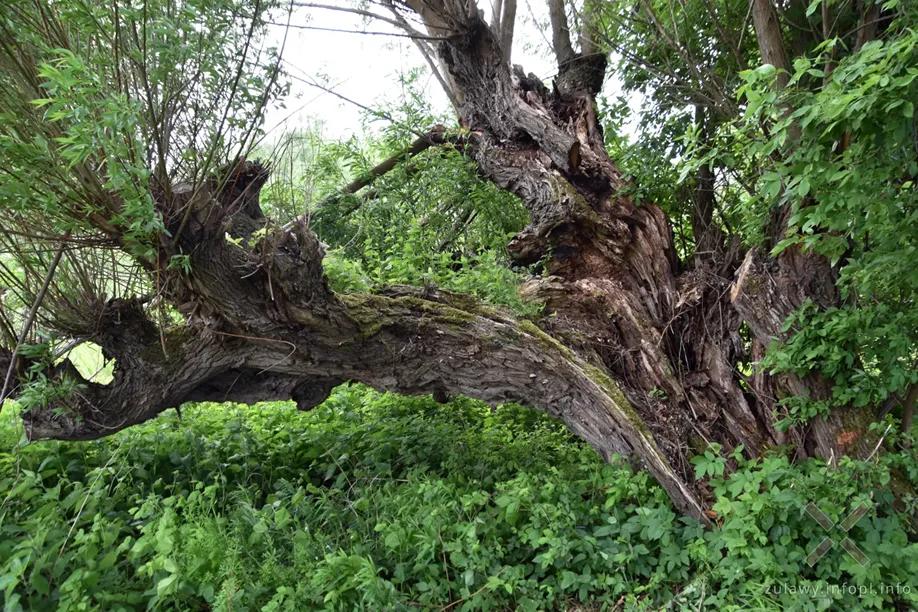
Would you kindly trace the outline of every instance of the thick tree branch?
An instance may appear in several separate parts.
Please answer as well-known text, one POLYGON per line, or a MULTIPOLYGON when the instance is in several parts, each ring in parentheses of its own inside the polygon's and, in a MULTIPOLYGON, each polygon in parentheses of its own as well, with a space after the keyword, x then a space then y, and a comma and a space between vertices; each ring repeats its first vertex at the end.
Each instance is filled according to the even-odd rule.
POLYGON ((503 54, 505 62, 510 63, 511 59, 515 25, 517 8, 517 0, 503 0, 502 9, 502 14, 499 31, 499 41, 503 54))
MULTIPOLYGON (((384 160, 364 174, 355 179, 335 193, 316 204, 315 209, 318 214, 339 201, 346 196, 355 194, 362 189, 371 185, 379 178, 392 170, 402 163, 409 163, 411 159, 433 146, 444 144, 446 128, 440 124, 430 130, 413 141, 406 149, 384 160)), ((297 224, 306 221, 308 214, 296 218, 285 225, 284 229, 289 230, 297 224)), ((348 215, 355 211, 362 205, 358 200, 341 214, 348 215)), ((367 196, 372 200, 373 195, 367 196)), ((410 166, 407 172, 411 172, 410 166)))
MULTIPOLYGON (((796 249, 787 249, 776 259, 769 258, 760 249, 750 249, 738 271, 730 295, 732 305, 746 322, 763 347, 770 345, 773 340, 786 340, 788 332, 783 331, 785 321, 808 299, 823 308, 837 303, 837 292, 833 275, 827 273, 827 263, 824 258, 803 253, 796 249)), ((838 407, 833 409, 828 419, 816 418, 808 425, 811 429, 810 452, 830 461, 835 461, 846 452, 863 457, 870 453, 872 437, 867 433, 868 418, 864 410, 850 407, 838 407), (854 434, 847 447, 843 448, 837 439, 840 432, 854 434)), ((831 383, 815 374, 801 378, 787 373, 763 379, 760 393, 780 397, 796 396, 823 399, 831 397, 831 383)))
POLYGON ((140 422, 187 401, 254 401, 294 398, 301 409, 309 409, 325 398, 334 385, 355 380, 379 389, 414 395, 441 392, 467 395, 491 403, 520 402, 557 416, 607 458, 619 453, 634 458, 661 482, 681 511, 705 521, 700 504, 668 462, 628 399, 598 365, 563 345, 531 323, 470 298, 429 289, 396 286, 378 294, 336 295, 328 289, 321 266, 322 246, 302 223, 289 230, 273 227, 257 208, 257 191, 251 187, 263 174, 258 165, 247 163, 233 172, 239 176, 232 189, 216 191, 209 206, 192 206, 180 247, 192 256, 191 274, 167 277, 168 294, 188 316, 187 322, 167 334, 168 358, 161 351, 159 333, 137 300, 87 304, 86 328, 73 330, 101 345, 105 357, 116 361, 113 383, 106 386, 79 380, 81 388, 58 405, 32 409, 23 416, 31 438, 88 439, 100 437, 140 422))
POLYGON ((399 164, 405 162, 433 146, 443 143, 446 129, 443 125, 436 125, 428 132, 418 137, 405 149, 381 162, 364 174, 352 181, 340 190, 339 195, 353 194, 370 185, 377 179, 394 169, 399 164))
POLYGON ((575 55, 571 42, 570 33, 564 0, 548 0, 550 21, 552 32, 552 44, 556 59, 559 67, 563 67, 574 59, 575 55))
MULTIPOLYGON (((695 262, 712 259, 723 250, 723 233, 720 228, 715 222, 713 213, 716 206, 715 178, 713 170, 709 164, 704 164, 698 170, 693 198, 692 223, 692 230, 695 243, 695 262)), ((702 144, 706 147, 713 132, 711 124, 711 119, 705 116, 704 107, 697 105, 695 111, 695 121, 702 144)))
POLYGON ((777 79, 777 85, 779 89, 784 89, 789 81, 789 66, 777 13, 771 0, 750 0, 752 18, 756 33, 761 57, 764 64, 771 64, 778 70, 777 79))
POLYGON ((501 20, 503 13, 503 0, 492 0, 492 28, 499 37, 501 30, 501 20))
POLYGON ((595 39, 595 24, 594 26, 595 15, 594 11, 585 9, 581 15, 581 19, 582 23, 580 37, 580 52, 582 56, 589 56, 599 52, 599 48, 595 39))

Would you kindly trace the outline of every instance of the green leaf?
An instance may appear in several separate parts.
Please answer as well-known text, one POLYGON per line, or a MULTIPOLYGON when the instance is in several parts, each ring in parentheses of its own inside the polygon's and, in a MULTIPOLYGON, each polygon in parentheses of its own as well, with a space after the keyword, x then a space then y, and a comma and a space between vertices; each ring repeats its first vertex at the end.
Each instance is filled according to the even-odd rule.
POLYGON ((170 593, 170 590, 172 586, 179 578, 178 574, 172 574, 164 578, 159 581, 156 586, 156 590, 157 594, 161 597, 170 593))
POLYGON ((808 195, 810 188, 810 181, 805 177, 801 179, 796 188, 796 194, 802 198, 808 195))

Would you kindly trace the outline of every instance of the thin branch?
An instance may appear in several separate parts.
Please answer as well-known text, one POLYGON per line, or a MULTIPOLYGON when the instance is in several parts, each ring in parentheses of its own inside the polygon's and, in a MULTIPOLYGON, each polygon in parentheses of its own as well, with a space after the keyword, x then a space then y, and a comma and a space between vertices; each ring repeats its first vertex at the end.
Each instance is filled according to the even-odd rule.
MULTIPOLYGON (((392 19, 382 15, 368 11, 356 8, 344 7, 317 3, 295 2, 291 5, 295 7, 312 8, 348 13, 373 19, 378 20, 403 29, 403 26, 392 19)), ((409 32, 419 34, 419 32, 409 32)))
POLYGON ((741 55, 739 48, 734 42, 724 29, 720 20, 717 16, 716 11, 710 0, 702 0, 705 7, 721 37, 725 44, 729 47, 735 58, 738 66, 741 70, 745 70, 746 66, 745 62, 741 55))
POLYGON ((265 22, 271 25, 276 25, 283 26, 295 29, 328 32, 350 34, 388 36, 398 38, 404 38, 426 40, 446 40, 446 37, 442 37, 419 34, 403 34, 391 32, 375 31, 366 31, 346 29, 331 28, 315 26, 299 25, 290 25, 273 22, 265 22))
POLYGON ((743 39, 749 24, 750 19, 752 12, 753 6, 753 2, 749 2, 749 6, 748 8, 740 30, 740 34, 737 46, 738 50, 742 48, 743 39))
MULTIPOLYGON (((229 94, 229 100, 235 99, 239 83, 241 79, 252 43, 255 38, 255 32, 261 7, 261 0, 255 0, 254 10, 236 72, 233 79, 229 94)), ((214 139, 214 144, 209 150, 202 168, 202 177, 209 171, 217 152, 217 143, 222 139, 218 137, 214 139)), ((191 214, 192 207, 188 205, 172 240, 177 243, 191 214)), ((226 103, 216 134, 218 136, 222 136, 232 104, 226 103)), ((203 185, 203 181, 195 186, 194 192, 195 197, 199 188, 203 185)), ((146 21, 143 26, 146 27, 146 21)))
POLYGON ((391 122, 396 123, 395 119, 387 113, 373 109, 341 94, 328 87, 322 85, 310 78, 304 78, 293 75, 289 77, 315 88, 319 89, 359 108, 377 117, 391 122))
POLYGON ((593 35, 595 16, 595 11, 591 10, 585 6, 583 11, 580 15, 581 25, 580 43, 581 53, 585 57, 600 52, 593 35))
POLYGON ((544 29, 540 25, 538 20, 536 17, 529 0, 525 0, 532 22, 543 39, 548 47, 551 49, 552 45, 545 34, 544 29))
MULTIPOLYGON (((415 37, 412 39, 431 69, 434 76, 440 84, 444 92, 447 96, 457 114, 459 113, 460 106, 458 98, 452 86, 439 68, 435 59, 433 51, 427 42, 421 39, 415 37)), ((410 33, 415 31, 401 14, 394 7, 390 5, 390 9, 400 27, 410 33)))
MULTIPOLYGON (((451 603, 442 608, 439 612, 445 612, 465 601, 469 600, 473 598, 486 589, 488 585, 487 584, 471 594, 467 597, 462 598, 451 603)), ((499 577, 507 568, 503 567, 494 577, 495 578, 499 577)))
MULTIPOLYGON (((699 86, 709 91, 712 95, 712 99, 716 100, 718 106, 722 105, 728 108, 731 106, 724 94, 717 85, 709 86, 709 81, 701 72, 698 67, 699 63, 689 50, 684 47, 677 39, 674 40, 673 36, 664 26, 647 0, 642 0, 642 4, 655 27, 669 47, 682 58, 686 66, 698 81, 699 86)), ((716 74, 710 76, 716 81, 716 74)))
POLYGON ((12 374, 16 368, 18 352, 20 349, 33 324, 39 308, 50 286, 52 278, 63 255, 67 239, 69 238, 69 231, 64 237, 64 241, 59 244, 54 257, 45 276, 43 283, 36 297, 25 321, 14 348, 10 356, 10 362, 6 372, 2 390, 0 393, 0 411, 2 411, 3 401, 6 397, 7 392, 12 374))

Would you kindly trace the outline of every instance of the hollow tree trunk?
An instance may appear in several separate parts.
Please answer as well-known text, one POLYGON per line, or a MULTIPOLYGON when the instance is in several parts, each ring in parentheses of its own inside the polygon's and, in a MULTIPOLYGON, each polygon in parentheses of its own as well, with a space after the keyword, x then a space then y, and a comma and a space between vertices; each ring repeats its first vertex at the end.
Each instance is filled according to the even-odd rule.
MULTIPOLYGON (((173 238, 162 237, 160 256, 166 298, 186 315, 186 323, 161 336, 136 300, 88 304, 70 333, 95 340, 117 364, 111 385, 83 382, 84 388, 58 405, 23 416, 31 438, 84 439, 100 437, 142 421, 185 401, 253 401, 293 398, 302 410, 318 405, 340 382, 359 381, 378 389, 413 394, 458 393, 493 403, 517 401, 557 416, 608 459, 615 453, 628 456, 658 479, 680 511, 706 522, 704 488, 694 486, 689 456, 714 441, 755 456, 774 443, 797 442, 803 454, 840 455, 836 437, 864 415, 852 412, 788 436, 773 430, 772 413, 782 393, 828 392, 824 381, 744 375, 736 368, 745 351, 738 331, 745 320, 756 336, 755 351, 767 346, 788 314, 808 297, 832 300, 834 289, 810 258, 792 254, 774 262, 756 250, 744 254, 735 246, 685 271, 675 255, 669 223, 661 208, 623 194, 624 181, 605 151, 594 105, 607 66, 604 55, 571 53, 568 43, 553 89, 507 65, 495 34, 467 4, 427 2, 414 7, 436 31, 452 33, 437 45, 467 133, 461 142, 487 179, 521 197, 531 212, 531 223, 509 246, 519 265, 545 260, 543 276, 524 285, 525 295, 545 302, 548 315, 537 325, 472 299, 434 290, 394 287, 372 295, 336 295, 328 289, 321 270, 321 245, 303 221, 276 228, 259 211, 258 192, 267 177, 260 165, 243 161, 194 197, 178 186, 173 199, 157 201, 173 238), (171 254, 191 253, 191 274, 164 269, 171 254), (242 239, 241 247, 226 241, 225 234, 242 239)), ((66 366, 56 374, 80 377, 66 366)))
MULTIPOLYGON (((808 299, 826 308, 838 302, 833 272, 825 258, 790 248, 773 260, 756 248, 744 254, 736 247, 724 250, 686 273, 675 258, 669 222, 660 208, 622 195, 623 179, 605 151, 595 112, 595 97, 602 85, 606 63, 602 54, 573 52, 562 2, 550 0, 552 35, 559 71, 551 91, 518 67, 511 70, 502 59, 495 35, 473 10, 468 17, 450 1, 427 0, 409 4, 422 16, 433 14, 431 33, 451 28, 455 35, 439 44, 440 60, 463 99, 458 113, 474 137, 471 152, 484 176, 521 197, 531 212, 531 225, 510 244, 511 253, 521 265, 547 258, 544 279, 530 283, 526 290, 532 298, 545 300, 548 312, 558 316, 546 319, 545 327, 611 374, 654 436, 673 469, 688 477, 687 453, 715 440, 729 448, 742 444, 752 457, 772 443, 796 443, 801 455, 815 454, 831 460, 846 452, 863 455, 870 447, 866 426, 872 416, 869 409, 838 409, 827 421, 815 420, 806 432, 779 433, 772 425, 776 404, 783 396, 808 394, 814 399, 828 399, 831 386, 815 374, 803 380, 790 375, 744 377, 735 367, 745 351, 738 332, 744 322, 750 326, 758 353, 782 333, 783 321, 808 299)), ((761 20, 763 56, 784 66, 786 59, 769 1, 752 0, 758 28, 761 20)), ((787 227, 787 210, 780 210, 772 230, 776 242, 787 227)), ((698 216, 711 219, 709 207, 698 216)))
POLYGON ((546 301, 548 329, 611 375, 652 433, 673 470, 688 478, 687 451, 698 450, 710 441, 723 441, 728 448, 742 443, 753 456, 776 441, 770 426, 773 402, 755 401, 743 390, 735 364, 743 349, 738 333, 741 321, 729 301, 729 288, 738 253, 732 251, 714 265, 680 274, 669 225, 663 211, 651 203, 638 203, 621 193, 624 181, 604 150, 601 130, 595 115, 594 98, 603 81, 606 59, 600 55, 565 57, 553 91, 501 62, 491 32, 483 22, 473 18, 460 43, 441 43, 441 59, 464 96, 463 119, 475 137, 472 152, 484 176, 519 195, 531 210, 531 225, 510 244, 511 253, 521 265, 548 257, 545 277, 526 286, 528 296, 546 301))

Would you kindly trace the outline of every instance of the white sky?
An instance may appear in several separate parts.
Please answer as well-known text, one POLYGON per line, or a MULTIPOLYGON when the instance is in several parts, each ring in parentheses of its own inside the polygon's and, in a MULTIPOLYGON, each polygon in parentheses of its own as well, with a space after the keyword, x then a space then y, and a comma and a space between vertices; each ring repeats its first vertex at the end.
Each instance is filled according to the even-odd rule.
MULTIPOLYGON (((272 131, 269 138, 319 119, 324 123, 323 135, 328 138, 344 138, 363 131, 360 124, 361 110, 349 103, 295 79, 306 76, 326 84, 340 94, 366 106, 373 107, 383 100, 396 101, 399 93, 398 74, 427 64, 413 42, 409 38, 353 33, 363 31, 400 33, 394 26, 378 21, 367 23, 364 18, 344 12, 309 8, 295 8, 290 24, 347 31, 333 32, 305 29, 289 29, 283 56, 286 69, 294 79, 290 96, 285 101, 287 109, 273 108, 267 114, 266 128, 272 131)), ((519 6, 512 60, 543 79, 551 78, 556 69, 548 55, 547 36, 534 25, 532 15, 541 21, 547 18, 547 9, 544 0, 522 0, 519 6)), ((436 110, 449 111, 449 102, 435 78, 430 76, 427 85, 428 97, 436 110)), ((282 26, 271 26, 270 36, 279 47, 286 28, 282 26)), ((370 8, 386 16, 380 7, 371 4, 370 8)), ((491 8, 482 4, 488 17, 491 8)))

